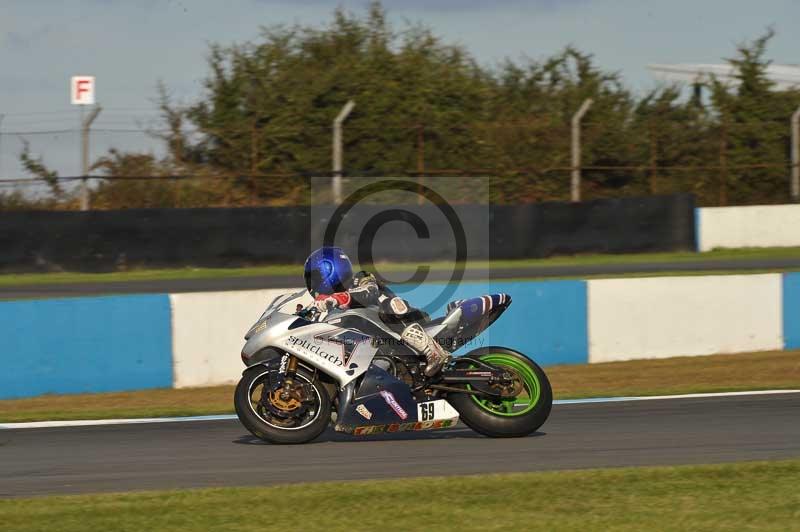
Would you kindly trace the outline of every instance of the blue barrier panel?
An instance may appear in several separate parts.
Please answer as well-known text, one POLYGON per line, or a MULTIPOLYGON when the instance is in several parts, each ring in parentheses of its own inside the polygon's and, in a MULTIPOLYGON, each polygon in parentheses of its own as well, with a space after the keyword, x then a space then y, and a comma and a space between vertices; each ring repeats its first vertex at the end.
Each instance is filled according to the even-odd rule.
POLYGON ((702 208, 694 208, 694 220, 695 242, 695 247, 694 251, 700 252, 702 247, 701 222, 702 208))
POLYGON ((783 304, 783 327, 784 349, 800 349, 800 272, 783 273, 783 288, 782 292, 783 304))
MULTIPOLYGON (((494 281, 490 282, 464 282, 457 286, 450 299, 462 299, 492 293, 506 293, 512 296, 512 303, 508 310, 485 332, 471 344, 457 353, 464 354, 467 350, 485 345, 499 345, 519 350, 543 365, 581 363, 588 363, 587 302, 587 286, 585 281, 525 281, 515 282, 494 281)), ((432 283, 397 292, 414 305, 424 306, 435 299, 445 285, 432 283)), ((424 308, 434 317, 444 313, 444 307, 434 308, 424 308)))
POLYGON ((129 296, 0 302, 0 369, 0 399, 31 396, 49 393, 68 393, 118 391, 172 386, 172 372, 170 306, 168 295, 139 295, 129 296))

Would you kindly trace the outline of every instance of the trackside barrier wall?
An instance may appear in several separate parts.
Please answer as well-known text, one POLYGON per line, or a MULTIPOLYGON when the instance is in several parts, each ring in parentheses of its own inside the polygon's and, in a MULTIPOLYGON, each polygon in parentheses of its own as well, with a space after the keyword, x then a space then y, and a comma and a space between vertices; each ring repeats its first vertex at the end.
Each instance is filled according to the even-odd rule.
POLYGON ((800 272, 792 272, 783 275, 783 323, 784 349, 800 349, 800 272))
POLYGON ((137 295, 129 296, 0 302, 0 398, 4 399, 39 395, 49 393, 71 393, 115 391, 172 387, 172 357, 169 298, 165 295, 137 295))
POLYGON ((171 295, 173 341, 172 356, 175 388, 233 383, 237 382, 244 368, 240 355, 244 341, 243 336, 276 296, 301 290, 297 289, 283 289, 175 294, 171 295))
MULTIPOLYGON (((487 345, 504 345, 525 352, 544 365, 782 349, 800 349, 800 277, 799 273, 568 281, 461 283, 448 296, 448 300, 504 291, 514 298, 511 307, 493 326, 463 351, 487 345)), ((51 393, 78 393, 211 385, 236 382, 243 369, 239 355, 245 332, 274 297, 291 289, 234 292, 106 297, 0 302, 0 367, 0 400, 51 393)), ((444 309, 431 304, 447 285, 428 284, 400 294, 437 316, 444 309)))
MULTIPOLYGON (((321 242, 334 208, 299 206, 287 207, 179 209, 130 209, 115 211, 37 211, 0 213, 0 250, 0 270, 25 271, 64 269, 75 271, 111 271, 123 267, 212 266, 252 265, 258 263, 301 264, 310 252, 312 242, 321 242)), ((678 195, 594 200, 578 203, 553 202, 518 205, 454 205, 455 212, 463 223, 469 259, 512 259, 576 253, 618 253, 695 250, 694 200, 690 195, 678 195)), ((455 250, 452 238, 443 243, 434 238, 419 238, 404 217, 404 223, 386 223, 380 226, 381 237, 374 242, 375 261, 411 261, 451 260, 455 250)), ((400 212, 424 219, 431 235, 452 235, 450 224, 435 205, 403 205, 399 212, 384 205, 358 204, 351 209, 336 234, 338 245, 355 250, 365 226, 379 213, 400 212)))
POLYGON ((783 345, 781 306, 782 293, 781 274, 755 275, 696 276, 594 280, 588 281, 589 347, 589 362, 602 362, 647 358, 660 358, 682 355, 700 355, 781 349, 783 345))
POLYGON ((695 209, 697 249, 702 252, 720 248, 768 247, 783 247, 800 246, 800 205, 770 205, 767 206, 717 207, 695 209))
MULTIPOLYGON (((543 365, 582 363, 588 362, 587 310, 586 303, 586 281, 574 281, 508 282, 467 282, 459 284, 449 299, 464 299, 492 293, 506 293, 512 296, 512 303, 506 312, 489 328, 469 345, 456 353, 463 354, 474 348, 493 345, 509 347, 527 354, 543 365)), ((408 292, 396 292, 413 304, 418 305, 435 317, 444 314, 446 304, 438 307, 429 305, 443 289, 443 285, 434 283, 422 285, 408 292)))
MULTIPOLYGON (((506 313, 482 335, 460 352, 486 345, 504 345, 528 353, 543 364, 587 362, 586 310, 586 290, 584 281, 551 281, 538 283, 522 282, 467 283, 459 285, 448 299, 460 299, 496 292, 513 294, 514 301, 506 313)), ((201 386, 238 382, 244 367, 239 356, 243 343, 243 335, 273 298, 300 289, 280 289, 234 292, 179 294, 171 295, 175 387, 201 386)), ((446 304, 435 307, 429 305, 447 286, 440 284, 428 284, 411 291, 397 291, 412 303, 422 306, 434 316, 443 314, 446 304)))

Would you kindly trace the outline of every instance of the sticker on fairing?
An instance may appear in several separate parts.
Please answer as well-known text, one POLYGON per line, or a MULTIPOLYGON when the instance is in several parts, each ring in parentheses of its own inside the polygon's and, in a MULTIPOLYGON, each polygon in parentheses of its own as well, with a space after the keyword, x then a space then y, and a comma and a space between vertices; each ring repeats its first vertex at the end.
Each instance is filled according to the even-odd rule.
POLYGON ((384 390, 379 392, 382 397, 387 404, 402 420, 406 420, 408 416, 407 413, 397 401, 393 394, 391 392, 384 390))
POLYGON ((354 435, 359 436, 408 431, 417 431, 441 429, 454 427, 457 423, 457 419, 442 419, 444 420, 410 422, 404 423, 394 423, 386 425, 373 425, 356 427, 353 431, 354 435))
POLYGON ((368 420, 370 420, 371 419, 373 414, 369 411, 365 405, 361 404, 356 407, 356 411, 363 417, 368 420))

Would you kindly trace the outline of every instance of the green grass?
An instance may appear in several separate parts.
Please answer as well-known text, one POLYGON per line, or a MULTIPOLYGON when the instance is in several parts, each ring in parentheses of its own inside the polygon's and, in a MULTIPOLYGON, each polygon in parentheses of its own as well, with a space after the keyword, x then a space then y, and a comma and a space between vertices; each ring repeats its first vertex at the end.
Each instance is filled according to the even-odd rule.
POLYGON ((800 529, 800 460, 713 465, 611 469, 457 477, 304 484, 258 488, 230 488, 11 499, 0 501, 0 528, 14 532, 107 530, 140 532, 144 530, 173 531, 262 531, 266 530, 341 531, 413 531, 417 530, 498 531, 556 530, 561 531, 784 531, 800 529))
POLYGON ((631 254, 594 254, 554 257, 542 259, 530 259, 522 261, 494 261, 491 267, 510 267, 516 263, 522 262, 532 266, 592 265, 609 264, 637 264, 659 262, 687 262, 711 260, 767 259, 782 258, 800 258, 800 247, 779 247, 775 248, 760 248, 716 249, 705 253, 686 252, 645 253, 631 254))
MULTIPOLYGON (((553 387, 555 399, 588 397, 683 394, 688 393, 778 389, 800 389, 800 350, 693 357, 680 357, 595 364, 553 366, 545 368, 553 387)), ((48 395, 31 398, 0 401, 0 423, 51 420, 160 417, 233 413, 233 385, 200 388, 144 390, 140 391, 53 396, 48 395)))
MULTIPOLYGON (((604 274, 552 276, 541 277, 534 274, 526 277, 503 277, 501 282, 518 282, 542 279, 549 281, 564 280, 620 279, 625 278, 675 277, 700 276, 737 275, 748 274, 746 275, 773 273, 779 273, 796 270, 787 270, 782 268, 766 269, 747 269, 725 270, 677 270, 675 271, 669 270, 646 272, 612 273, 604 274)), ((485 282, 480 280, 466 280, 460 282, 463 284, 485 282)), ((435 284, 436 280, 430 283, 435 284)), ((495 278, 495 282, 500 281, 495 278)))
MULTIPOLYGON (((235 268, 200 268, 148 269, 103 273, 84 273, 72 272, 5 274, 0 275, 0 286, 34 285, 89 282, 104 282, 150 280, 193 279, 214 279, 236 277, 284 275, 300 275, 300 265, 283 264, 235 268)), ((681 262, 738 259, 800 258, 800 248, 749 248, 733 250, 717 250, 701 254, 691 252, 600 255, 584 255, 538 259, 483 261, 472 261, 467 266, 471 268, 490 268, 499 270, 522 267, 546 267, 618 264, 638 264, 658 262, 681 262)), ((378 269, 383 272, 402 272, 415 270, 418 264, 378 264, 378 269)), ((452 262, 435 262, 428 265, 432 270, 451 270, 452 262)))

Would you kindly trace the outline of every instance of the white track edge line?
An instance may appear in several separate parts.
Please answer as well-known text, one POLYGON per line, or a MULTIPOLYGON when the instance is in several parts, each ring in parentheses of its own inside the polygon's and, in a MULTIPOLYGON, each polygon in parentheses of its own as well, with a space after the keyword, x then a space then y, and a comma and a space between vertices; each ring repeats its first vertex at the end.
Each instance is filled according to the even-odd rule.
MULTIPOLYGON (((116 419, 82 420, 48 421, 9 423, 0 423, 0 430, 35 428, 51 428, 134 424, 136 424, 232 420, 237 419, 237 415, 231 414, 229 415, 214 415, 179 417, 116 419)), ((800 393, 800 389, 786 389, 784 390, 768 390, 727 392, 650 396, 631 396, 577 399, 554 400, 553 405, 591 404, 634 401, 663 400, 726 397, 789 394, 800 393)))
POLYGON ((766 395, 787 394, 800 393, 800 389, 780 389, 778 390, 766 390, 726 392, 701 393, 670 395, 648 396, 635 396, 609 397, 576 399, 554 400, 553 403, 562 405, 575 404, 604 403, 630 401, 664 400, 675 399, 709 398, 724 397, 766 395))
POLYGON ((236 419, 237 415, 218 415, 175 417, 153 418, 110 419, 88 420, 41 421, 35 422, 4 423, 0 424, 0 430, 9 429, 42 428, 74 427, 112 425, 137 424, 201 421, 208 421, 229 420, 236 419))

